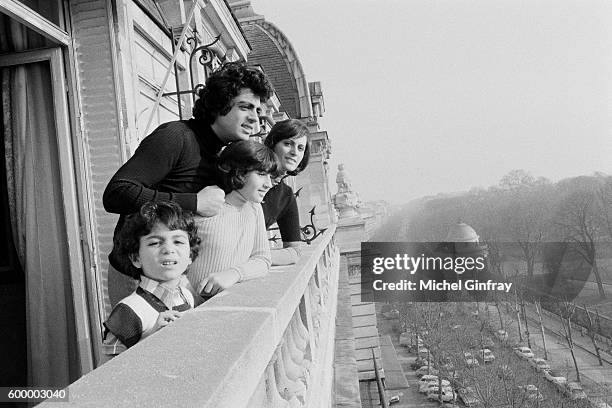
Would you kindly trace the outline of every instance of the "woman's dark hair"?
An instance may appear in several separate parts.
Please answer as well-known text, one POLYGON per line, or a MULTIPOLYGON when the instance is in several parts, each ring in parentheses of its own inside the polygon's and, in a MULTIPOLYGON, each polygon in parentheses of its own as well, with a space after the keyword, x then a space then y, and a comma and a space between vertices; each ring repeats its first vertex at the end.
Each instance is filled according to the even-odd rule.
POLYGON ((308 127, 301 121, 297 119, 287 119, 287 120, 276 122, 265 139, 264 144, 271 149, 274 150, 277 143, 287 139, 297 138, 305 136, 307 137, 303 158, 302 159, 294 171, 288 171, 287 174, 295 176, 305 169, 309 161, 310 151, 308 138, 309 132, 308 127))
POLYGON ((201 120, 208 124, 214 123, 218 116, 224 116, 232 109, 231 102, 244 88, 249 89, 264 102, 268 100, 274 91, 272 86, 268 79, 262 71, 254 68, 248 68, 244 63, 234 62, 224 64, 221 68, 214 72, 207 78, 205 86, 198 93, 199 98, 195 103, 192 114, 196 120, 201 120))
POLYGON ((234 142, 224 149, 219 157, 218 166, 224 189, 226 193, 244 187, 246 174, 251 171, 259 171, 269 173, 275 177, 278 167, 278 162, 276 156, 273 151, 264 145, 258 142, 248 140, 234 142))
POLYGON ((142 269, 134 266, 131 260, 139 253, 141 237, 149 235, 157 224, 163 224, 170 230, 182 230, 188 233, 190 249, 190 257, 192 261, 198 256, 201 241, 198 235, 196 226, 191 212, 183 210, 178 204, 170 201, 152 201, 144 204, 139 212, 128 215, 114 241, 114 251, 117 255, 117 259, 123 267, 121 272, 137 280, 143 273, 142 269))

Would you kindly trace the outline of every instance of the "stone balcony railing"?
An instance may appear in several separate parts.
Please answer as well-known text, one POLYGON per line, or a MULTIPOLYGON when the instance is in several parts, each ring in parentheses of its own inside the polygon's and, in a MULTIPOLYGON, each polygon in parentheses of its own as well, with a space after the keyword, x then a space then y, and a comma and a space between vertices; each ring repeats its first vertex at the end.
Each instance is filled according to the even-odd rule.
MULTIPOLYGON (((305 247, 300 262, 296 265, 273 268, 268 276, 239 284, 186 314, 181 318, 78 380, 69 386, 69 406, 85 406, 132 407, 136 406, 165 407, 169 406, 222 408, 261 407, 331 407, 332 394, 335 324, 338 285, 339 253, 334 237, 335 227, 331 227, 310 246, 305 247)), ((46 401, 41 406, 56 405, 46 401)))

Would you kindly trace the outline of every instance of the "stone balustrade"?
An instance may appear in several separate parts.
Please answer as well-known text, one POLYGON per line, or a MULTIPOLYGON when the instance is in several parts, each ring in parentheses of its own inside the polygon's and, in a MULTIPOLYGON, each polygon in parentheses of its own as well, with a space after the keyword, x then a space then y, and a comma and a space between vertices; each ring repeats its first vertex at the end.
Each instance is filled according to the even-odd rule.
MULTIPOLYGON (((260 407, 330 407, 332 403, 334 345, 339 263, 339 252, 334 239, 335 226, 305 248, 299 264, 283 267, 273 267, 269 275, 263 278, 241 283, 218 295, 173 323, 78 380, 69 386, 70 406, 131 407, 135 406, 164 407, 168 406, 221 408, 260 407)), ((40 406, 60 404, 65 407, 66 403, 47 403, 40 406)))

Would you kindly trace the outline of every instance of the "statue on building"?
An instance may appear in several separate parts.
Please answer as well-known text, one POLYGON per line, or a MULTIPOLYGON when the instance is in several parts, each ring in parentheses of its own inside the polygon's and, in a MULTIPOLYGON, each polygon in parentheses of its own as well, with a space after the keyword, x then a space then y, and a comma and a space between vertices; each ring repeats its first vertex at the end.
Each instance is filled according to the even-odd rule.
POLYGON ((333 198, 334 207, 339 211, 339 218, 345 218, 357 216, 359 215, 356 210, 359 206, 359 197, 357 193, 353 191, 350 179, 347 172, 346 172, 344 164, 338 164, 338 171, 336 181, 338 189, 333 198))

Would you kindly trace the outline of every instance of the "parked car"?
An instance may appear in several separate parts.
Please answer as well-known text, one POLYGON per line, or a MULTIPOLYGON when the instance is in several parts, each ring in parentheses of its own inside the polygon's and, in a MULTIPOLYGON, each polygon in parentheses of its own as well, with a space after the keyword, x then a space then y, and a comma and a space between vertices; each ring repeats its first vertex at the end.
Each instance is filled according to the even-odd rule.
MULTIPOLYGON (((420 383, 419 388, 419 392, 423 393, 427 393, 429 389, 431 389, 433 386, 437 387, 441 384, 438 378, 434 379, 436 380, 432 380, 422 383, 420 383)), ((442 379, 441 382, 443 388, 446 387, 450 387, 450 382, 447 380, 442 379)))
POLYGON ((438 376, 436 375, 425 375, 421 377, 418 382, 420 386, 420 383, 427 382, 431 380, 437 380, 438 378, 438 376))
POLYGON ((549 371, 551 368, 550 366, 545 359, 539 358, 534 358, 529 361, 530 365, 535 368, 537 372, 545 371, 549 371))
POLYGON ((510 379, 514 377, 514 374, 512 369, 507 365, 499 365, 497 369, 497 374, 499 378, 504 379, 510 379))
POLYGON ((424 375, 438 375, 439 371, 433 367, 431 366, 425 365, 415 371, 415 375, 419 378, 423 376, 424 375))
POLYGON ((433 381, 420 386, 419 391, 420 393, 427 394, 429 391, 439 387, 438 382, 439 381, 433 381))
POLYGON ((468 367, 477 366, 480 364, 476 358, 475 359, 471 352, 464 352, 464 358, 466 363, 468 367))
POLYGON ((529 359, 534 358, 534 355, 530 348, 525 346, 514 347, 514 352, 521 358, 525 359, 529 359))
POLYGON ((486 348, 479 350, 479 355, 483 362, 485 363, 489 363, 495 361, 495 357, 491 350, 487 348, 486 348))
POLYGON ((420 390, 421 385, 426 384, 432 381, 438 382, 438 376, 436 375, 427 374, 422 376, 417 383, 420 390))
POLYGON ((543 395, 541 394, 536 386, 532 384, 528 384, 530 385, 521 386, 517 387, 524 392, 527 399, 536 401, 543 401, 544 399, 543 395))
POLYGON ((466 387, 464 388, 459 388, 458 392, 459 398, 463 403, 467 407, 475 407, 482 402, 477 396, 475 390, 471 387, 466 387))
POLYGON ((431 361, 426 358, 421 357, 417 357, 414 361, 414 362, 410 364, 410 367, 414 370, 416 370, 424 366, 433 364, 431 361))
POLYGON ((495 334, 495 335, 499 340, 503 342, 508 340, 508 333, 504 330, 497 330, 495 334))
POLYGON ((443 402, 447 402, 454 401, 456 398, 452 388, 450 387, 444 387, 440 390, 439 386, 435 386, 428 390, 427 395, 428 400, 440 401, 440 394, 443 402))
POLYGON ((554 385, 556 386, 559 391, 562 391, 567 381, 566 377, 563 375, 561 371, 553 369, 544 372, 544 377, 554 385))
MULTIPOLYGON (((426 394, 431 390, 439 387, 439 382, 440 381, 436 380, 427 383, 419 387, 419 392, 426 394)), ((442 388, 446 389, 447 388, 452 390, 452 388, 448 380, 442 380, 442 388)))
POLYGON ((569 399, 574 400, 578 400, 587 399, 587 396, 582 387, 579 383, 575 382, 566 382, 564 389, 564 393, 569 399))

